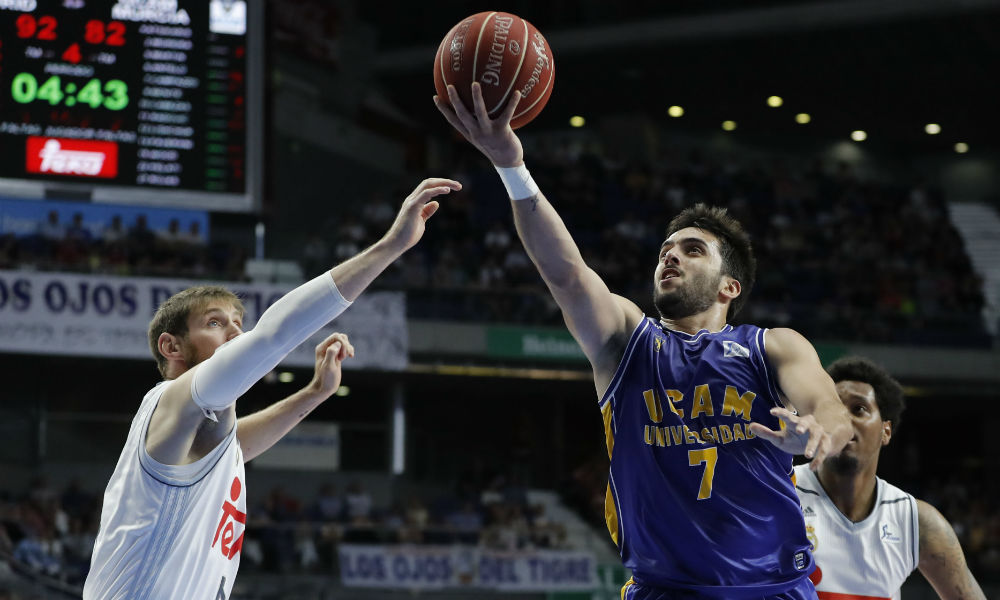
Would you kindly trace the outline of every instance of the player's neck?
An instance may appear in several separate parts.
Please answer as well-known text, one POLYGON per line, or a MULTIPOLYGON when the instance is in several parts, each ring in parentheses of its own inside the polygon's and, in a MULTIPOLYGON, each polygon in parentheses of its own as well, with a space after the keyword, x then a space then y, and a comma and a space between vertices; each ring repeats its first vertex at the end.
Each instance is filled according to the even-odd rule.
POLYGON ((851 521, 857 523, 868 517, 873 510, 877 494, 876 487, 875 464, 851 474, 841 474, 829 469, 821 468, 817 474, 820 483, 839 511, 851 521))
POLYGON ((721 331, 726 325, 725 312, 721 312, 714 310, 709 310, 704 312, 680 318, 671 318, 661 317, 660 321, 666 327, 671 330, 684 332, 690 334, 695 334, 702 330, 707 330, 713 333, 721 331))

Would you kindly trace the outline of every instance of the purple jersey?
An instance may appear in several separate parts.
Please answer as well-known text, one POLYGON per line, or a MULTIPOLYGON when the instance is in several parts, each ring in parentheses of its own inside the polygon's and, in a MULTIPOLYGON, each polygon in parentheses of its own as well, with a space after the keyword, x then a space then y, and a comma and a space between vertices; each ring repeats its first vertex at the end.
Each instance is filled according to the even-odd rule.
POLYGON ((680 589, 727 598, 777 594, 795 587, 814 566, 800 508, 791 477, 793 457, 754 435, 748 426, 753 421, 777 430, 780 421, 768 412, 780 403, 775 373, 768 364, 765 349, 766 330, 751 325, 729 326, 716 334, 703 330, 695 335, 674 331, 647 317, 642 319, 631 336, 622 359, 601 402, 611 463, 606 505, 607 524, 626 567, 632 570, 635 582, 649 586, 680 589))

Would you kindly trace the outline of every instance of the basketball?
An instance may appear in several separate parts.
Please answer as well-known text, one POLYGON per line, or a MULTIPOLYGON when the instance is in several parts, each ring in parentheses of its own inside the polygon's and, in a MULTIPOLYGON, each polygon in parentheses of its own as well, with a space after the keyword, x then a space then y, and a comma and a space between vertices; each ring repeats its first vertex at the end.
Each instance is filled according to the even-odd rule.
POLYGON ((531 23, 512 14, 501 12, 481 12, 468 17, 453 27, 443 39, 436 53, 434 65, 434 81, 437 94, 443 102, 449 103, 446 85, 454 85, 464 105, 472 111, 471 82, 480 82, 488 114, 492 119, 500 114, 515 90, 520 90, 522 97, 511 120, 511 127, 515 129, 527 124, 539 114, 551 95, 554 76, 554 60, 547 41, 531 23))

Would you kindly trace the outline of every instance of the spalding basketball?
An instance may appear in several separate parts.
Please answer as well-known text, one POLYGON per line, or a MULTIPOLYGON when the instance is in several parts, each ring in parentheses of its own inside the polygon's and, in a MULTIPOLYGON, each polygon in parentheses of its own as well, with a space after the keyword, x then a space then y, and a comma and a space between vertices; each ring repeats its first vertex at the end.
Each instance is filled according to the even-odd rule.
POLYGON ((434 81, 437 94, 443 102, 449 103, 446 85, 454 85, 464 105, 472 111, 471 82, 478 81, 481 85, 489 117, 495 117, 500 114, 515 90, 520 90, 522 97, 511 120, 511 126, 516 129, 528 123, 538 115, 549 99, 553 88, 554 70, 553 56, 546 40, 534 26, 513 14, 501 12, 482 12, 466 18, 451 29, 442 41, 437 51, 434 66, 434 81))

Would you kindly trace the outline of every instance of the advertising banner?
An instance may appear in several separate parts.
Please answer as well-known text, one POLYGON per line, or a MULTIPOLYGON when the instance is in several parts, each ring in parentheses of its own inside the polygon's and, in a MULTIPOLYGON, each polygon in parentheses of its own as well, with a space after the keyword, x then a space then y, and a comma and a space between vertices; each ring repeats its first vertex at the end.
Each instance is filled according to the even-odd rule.
MULTIPOLYGON (((214 283, 225 286, 241 298, 245 307, 244 329, 249 330, 266 309, 290 290, 291 286, 254 283, 220 282, 0 270, 0 352, 138 359, 152 359, 147 336, 148 325, 157 307, 172 294, 192 286, 214 283)), ((405 313, 405 294, 401 292, 373 292, 364 294, 345 312, 292 352, 281 364, 293 367, 313 367, 314 347, 333 331, 348 333, 357 355, 344 363, 344 369, 402 370, 407 366, 408 340, 405 313)))
POLYGON ((343 544, 339 548, 340 571, 343 584, 352 587, 418 589, 474 588, 522 592, 537 591, 580 591, 591 590, 597 585, 595 557, 589 552, 553 550, 525 550, 513 552, 503 552, 470 546, 362 545, 343 544))

